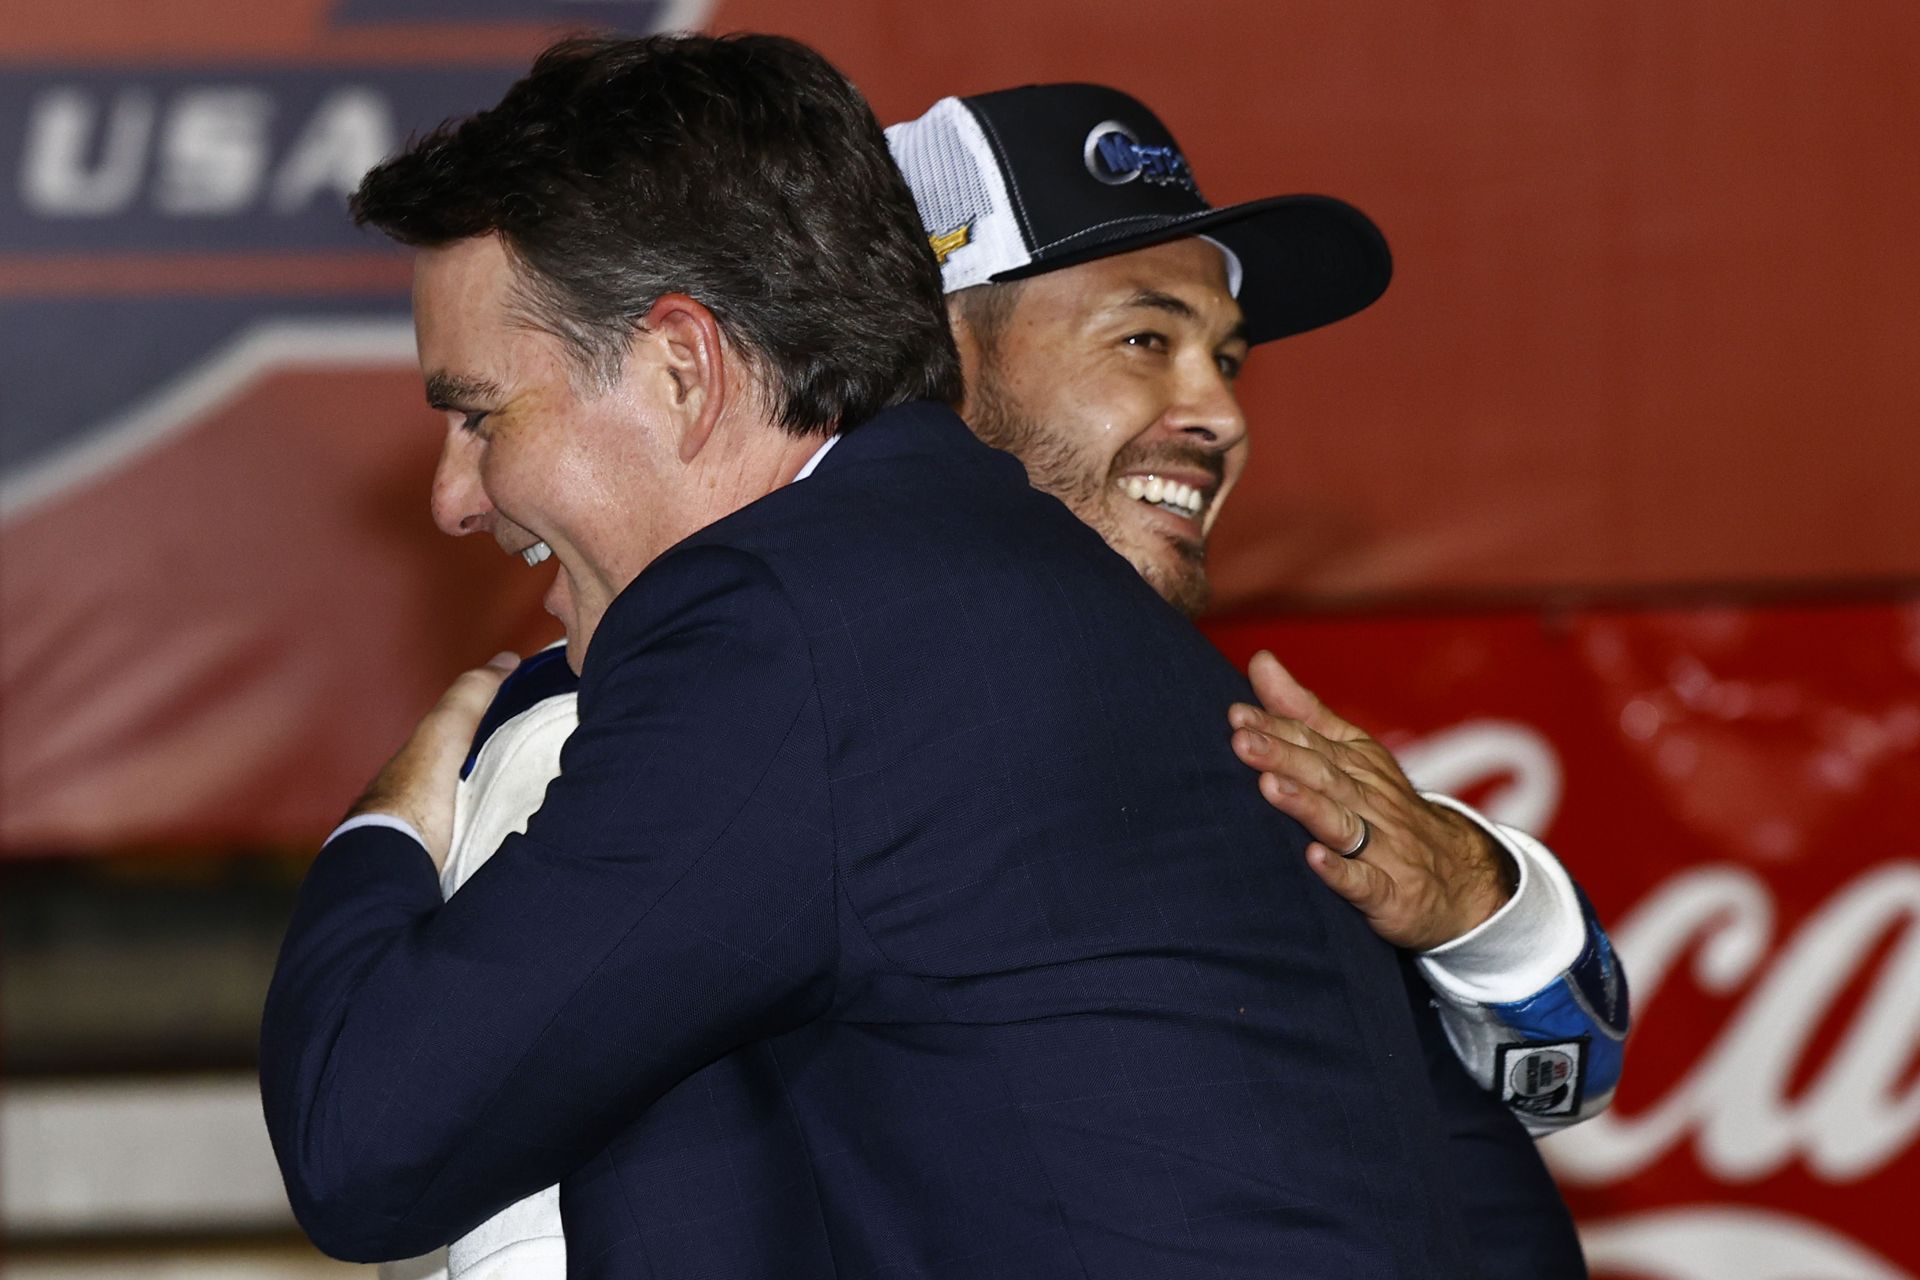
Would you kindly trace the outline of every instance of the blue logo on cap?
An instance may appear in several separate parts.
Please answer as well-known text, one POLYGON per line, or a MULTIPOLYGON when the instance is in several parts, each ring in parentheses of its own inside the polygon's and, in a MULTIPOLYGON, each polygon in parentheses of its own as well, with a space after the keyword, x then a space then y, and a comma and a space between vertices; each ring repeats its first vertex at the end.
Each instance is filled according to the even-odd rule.
POLYGON ((1082 153, 1088 171, 1098 180, 1109 185, 1119 185, 1139 179, 1156 186, 1177 186, 1197 196, 1199 192, 1184 156, 1175 147, 1143 144, 1123 125, 1116 121, 1107 121, 1095 126, 1088 136, 1082 153))

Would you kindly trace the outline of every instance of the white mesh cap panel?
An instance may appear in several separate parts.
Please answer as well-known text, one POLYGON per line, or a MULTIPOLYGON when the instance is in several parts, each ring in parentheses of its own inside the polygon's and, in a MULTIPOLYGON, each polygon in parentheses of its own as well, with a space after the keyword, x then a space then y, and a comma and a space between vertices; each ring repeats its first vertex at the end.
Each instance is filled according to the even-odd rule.
POLYGON ((1030 252, 1014 215, 1002 173, 984 133, 971 111, 957 98, 942 99, 920 117, 888 128, 885 133, 894 158, 913 192, 923 224, 937 255, 943 253, 943 288, 949 293, 988 281, 995 274, 1029 264, 1030 252))
POLYGON ((1229 294, 1238 299, 1244 276, 1243 266, 1239 257, 1233 250, 1216 238, 1204 234, 1196 237, 1214 246, 1224 257, 1229 294))

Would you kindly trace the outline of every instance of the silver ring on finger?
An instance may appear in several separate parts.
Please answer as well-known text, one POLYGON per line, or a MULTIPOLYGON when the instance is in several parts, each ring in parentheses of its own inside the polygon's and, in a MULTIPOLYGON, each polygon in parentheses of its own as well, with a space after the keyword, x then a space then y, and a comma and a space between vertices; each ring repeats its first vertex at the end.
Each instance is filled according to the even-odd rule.
POLYGON ((1361 855, 1369 844, 1372 833, 1371 827, 1364 816, 1355 813, 1360 823, 1360 832, 1358 837, 1350 848, 1339 851, 1341 857, 1345 859, 1352 859, 1361 855))

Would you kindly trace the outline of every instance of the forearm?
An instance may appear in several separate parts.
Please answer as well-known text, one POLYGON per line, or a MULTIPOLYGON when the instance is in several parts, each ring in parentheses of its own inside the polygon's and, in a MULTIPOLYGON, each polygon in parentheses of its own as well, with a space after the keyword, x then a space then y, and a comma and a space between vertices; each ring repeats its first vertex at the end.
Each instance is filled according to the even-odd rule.
POLYGON ((1463 937, 1421 954, 1420 970, 1435 993, 1448 1037, 1467 1072, 1483 1087, 1491 1089, 1536 1135, 1567 1127, 1607 1108, 1620 1074, 1630 1012, 1626 977, 1591 906, 1546 847, 1527 834, 1491 823, 1455 800, 1428 796, 1474 820, 1513 857, 1519 873, 1513 898, 1493 917, 1463 937))
POLYGON ((405 945, 406 936, 441 905, 437 876, 423 847, 398 829, 364 826, 332 840, 316 860, 302 889, 264 1009, 260 1069, 265 1116, 296 1216, 323 1251, 364 1262, 415 1254, 446 1242, 442 1239, 400 1239, 381 1245, 387 1206, 378 1193, 388 1178, 372 1166, 384 1147, 372 1140, 379 1130, 378 1107, 342 1095, 367 1073, 337 1059, 339 1043, 362 985, 390 951, 405 945))

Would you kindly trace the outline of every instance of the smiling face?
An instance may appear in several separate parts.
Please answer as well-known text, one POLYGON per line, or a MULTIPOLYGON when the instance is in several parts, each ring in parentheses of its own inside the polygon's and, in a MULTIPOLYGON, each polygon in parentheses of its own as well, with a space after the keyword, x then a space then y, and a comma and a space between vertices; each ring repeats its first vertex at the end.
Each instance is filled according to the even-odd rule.
POLYGON ((1239 307, 1229 292, 1223 255, 1206 241, 1189 238, 1056 270, 1022 281, 1005 318, 987 327, 968 324, 966 307, 955 307, 955 324, 968 380, 963 415, 983 439, 1022 458, 1033 485, 1059 498, 1129 561, 1163 597, 1190 614, 1207 602, 1205 543, 1221 505, 1246 465, 1246 429, 1232 383, 1248 351, 1239 307))
POLYGON ((613 386, 583 388, 580 370, 559 338, 529 326, 516 304, 516 271, 495 236, 464 239, 417 254, 413 297, 417 344, 430 402, 447 415, 447 430, 430 503, 436 523, 447 534, 489 533, 504 551, 536 564, 551 555, 560 565, 544 604, 565 626, 576 671, 607 604, 645 565, 688 531, 675 514, 671 434, 647 393, 648 365, 630 357, 613 386))

